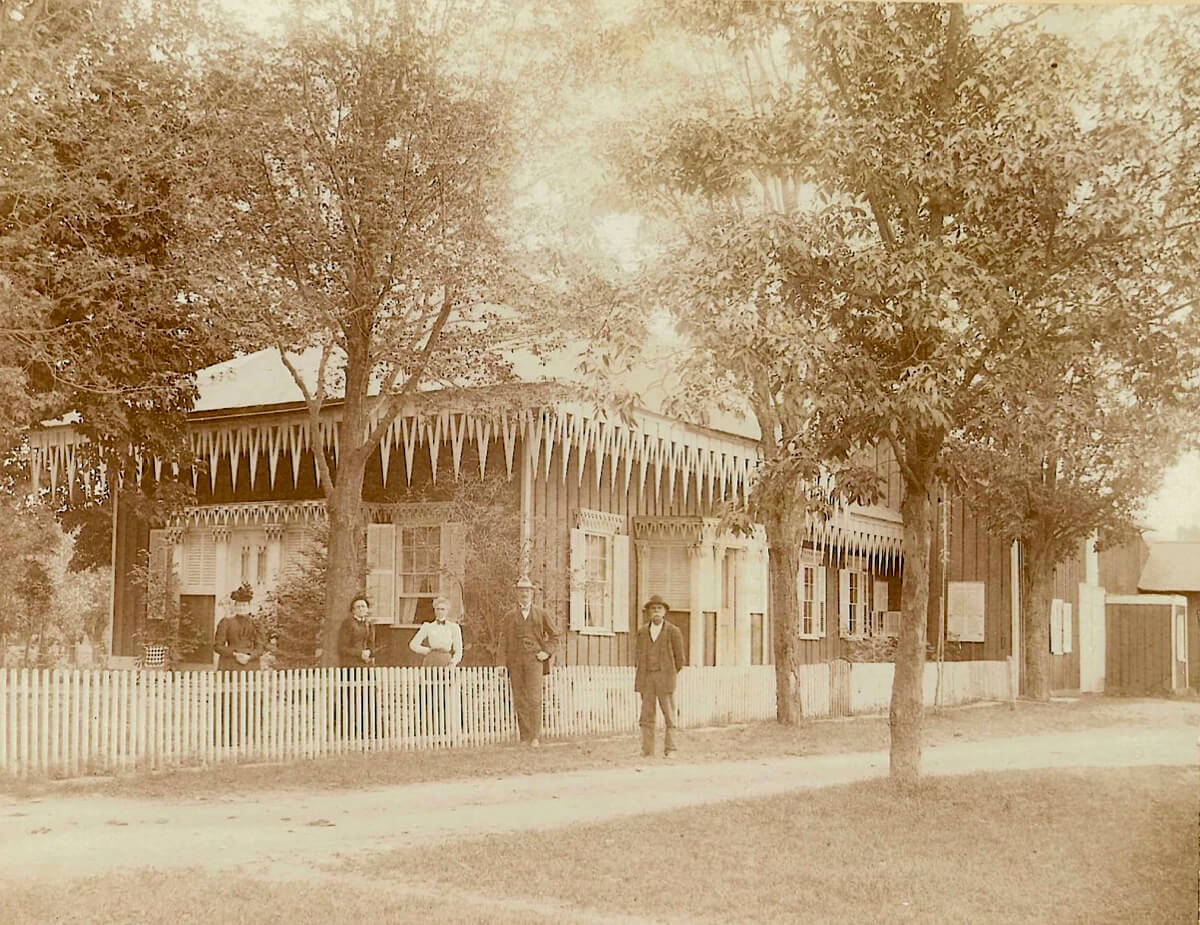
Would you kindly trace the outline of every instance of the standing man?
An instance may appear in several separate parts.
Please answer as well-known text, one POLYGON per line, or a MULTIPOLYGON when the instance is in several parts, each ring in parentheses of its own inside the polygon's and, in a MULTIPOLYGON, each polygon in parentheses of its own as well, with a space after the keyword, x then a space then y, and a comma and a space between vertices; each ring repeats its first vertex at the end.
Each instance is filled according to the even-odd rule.
POLYGON ((534 584, 524 575, 516 584, 518 601, 518 611, 505 622, 501 644, 501 653, 508 671, 521 740, 535 748, 539 747, 542 717, 542 680, 545 668, 557 645, 558 633, 551 618, 541 609, 533 606, 534 584))
POLYGON ((370 604, 365 595, 360 594, 351 599, 350 614, 341 624, 338 635, 339 667, 370 667, 374 654, 374 627, 370 620, 370 604))
POLYGON ((635 690, 641 694, 640 724, 643 756, 652 756, 655 748, 656 704, 664 716, 664 757, 670 757, 675 750, 674 736, 676 725, 674 697, 678 670, 685 665, 682 633, 679 628, 665 619, 669 607, 659 595, 653 595, 644 606, 643 613, 649 616, 649 623, 641 627, 638 633, 635 681, 635 690))

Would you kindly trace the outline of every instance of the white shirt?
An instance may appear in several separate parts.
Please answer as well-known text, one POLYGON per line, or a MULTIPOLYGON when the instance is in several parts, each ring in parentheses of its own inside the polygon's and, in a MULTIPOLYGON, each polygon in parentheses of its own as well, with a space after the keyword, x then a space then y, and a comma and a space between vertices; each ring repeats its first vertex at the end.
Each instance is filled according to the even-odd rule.
POLYGON ((436 621, 423 623, 410 644, 410 649, 419 654, 424 654, 426 649, 444 651, 451 653, 451 665, 457 665, 462 658, 463 646, 461 628, 457 623, 447 620, 444 624, 436 621))
POLYGON ((656 641, 662 630, 665 622, 656 623, 652 621, 649 625, 649 631, 652 641, 656 641))

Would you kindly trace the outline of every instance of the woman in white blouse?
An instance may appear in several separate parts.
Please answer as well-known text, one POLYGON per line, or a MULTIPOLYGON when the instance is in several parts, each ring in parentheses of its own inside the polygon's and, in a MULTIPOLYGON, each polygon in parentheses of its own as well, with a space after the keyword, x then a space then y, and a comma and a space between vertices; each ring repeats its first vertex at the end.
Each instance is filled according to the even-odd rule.
POLYGON ((424 657, 422 664, 426 666, 457 666, 462 659, 463 645, 460 625, 447 619, 451 608, 449 600, 444 597, 436 597, 432 603, 435 616, 435 621, 423 623, 410 643, 410 650, 424 657))

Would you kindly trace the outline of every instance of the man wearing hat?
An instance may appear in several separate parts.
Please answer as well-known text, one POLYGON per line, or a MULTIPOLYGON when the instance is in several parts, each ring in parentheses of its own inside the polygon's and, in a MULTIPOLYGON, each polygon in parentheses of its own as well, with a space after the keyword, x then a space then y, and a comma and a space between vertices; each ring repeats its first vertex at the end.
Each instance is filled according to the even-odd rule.
POLYGON ((674 700, 677 672, 685 665, 682 633, 679 628, 665 619, 669 606, 659 595, 652 595, 644 606, 643 612, 650 620, 638 630, 635 688, 641 695, 640 725, 642 737, 642 755, 653 756, 655 746, 656 704, 663 714, 665 730, 664 739, 664 757, 670 757, 675 750, 674 734, 676 725, 674 700))
POLYGON ((542 680, 544 671, 558 643, 558 632, 551 618, 541 609, 533 606, 534 584, 523 575, 516 584, 518 603, 517 611, 504 623, 500 653, 507 667, 518 723, 521 741, 538 748, 542 719, 542 680))

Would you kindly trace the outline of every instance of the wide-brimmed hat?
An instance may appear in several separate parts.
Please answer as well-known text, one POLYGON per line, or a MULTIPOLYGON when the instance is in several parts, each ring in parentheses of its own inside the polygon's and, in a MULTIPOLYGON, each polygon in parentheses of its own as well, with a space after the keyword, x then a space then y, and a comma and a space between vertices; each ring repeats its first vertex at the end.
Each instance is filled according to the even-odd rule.
POLYGON ((534 583, 526 576, 521 576, 515 584, 515 588, 521 589, 523 588, 534 589, 535 587, 534 583))
POLYGON ((656 605, 660 605, 668 612, 670 612, 670 607, 664 599, 656 594, 650 597, 643 606, 643 613, 647 613, 652 606, 656 605))

